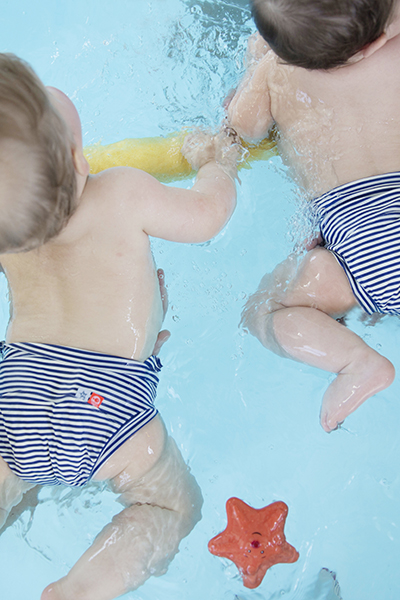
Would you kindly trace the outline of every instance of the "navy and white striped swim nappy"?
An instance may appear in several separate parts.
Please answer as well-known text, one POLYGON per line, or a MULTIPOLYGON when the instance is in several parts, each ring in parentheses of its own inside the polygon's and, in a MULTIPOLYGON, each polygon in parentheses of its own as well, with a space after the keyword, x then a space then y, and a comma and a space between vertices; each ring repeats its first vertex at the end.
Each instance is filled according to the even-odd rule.
POLYGON ((400 171, 364 179, 337 187, 311 202, 312 207, 317 216, 325 247, 332 252, 345 271, 356 299, 366 313, 372 314, 377 312, 400 315, 400 171))
POLYGON ((2 360, 0 364, 0 455, 7 463, 12 471, 22 479, 32 483, 56 485, 83 486, 117 449, 141 428, 152 420, 158 412, 154 405, 161 362, 155 355, 142 362, 84 350, 53 345, 30 343, 1 343, 2 360))

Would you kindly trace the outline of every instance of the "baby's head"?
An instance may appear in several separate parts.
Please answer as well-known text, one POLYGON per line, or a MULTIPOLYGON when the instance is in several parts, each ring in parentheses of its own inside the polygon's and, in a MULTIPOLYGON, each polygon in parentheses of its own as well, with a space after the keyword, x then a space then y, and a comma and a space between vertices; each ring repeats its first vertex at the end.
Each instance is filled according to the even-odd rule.
POLYGON ((252 0, 254 20, 260 33, 279 57, 286 63, 308 69, 329 69, 344 65, 363 48, 376 40, 383 34, 393 15, 398 0, 252 0))
POLYGON ((66 124, 61 112, 57 109, 51 95, 28 65, 13 54, 0 54, 0 253, 30 250, 44 243, 59 233, 75 209, 77 180, 73 157, 75 143, 70 126, 66 124))

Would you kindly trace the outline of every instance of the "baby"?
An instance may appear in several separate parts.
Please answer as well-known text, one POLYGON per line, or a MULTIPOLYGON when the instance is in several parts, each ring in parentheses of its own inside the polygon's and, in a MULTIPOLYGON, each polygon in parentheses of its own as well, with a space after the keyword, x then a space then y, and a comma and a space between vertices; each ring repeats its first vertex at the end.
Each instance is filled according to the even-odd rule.
POLYGON ((261 36, 250 39, 248 69, 228 108, 229 121, 242 137, 256 140, 265 137, 272 126, 276 125, 282 156, 292 170, 294 179, 309 197, 320 227, 320 240, 303 258, 291 256, 263 278, 257 292, 249 299, 243 314, 243 323, 264 346, 276 353, 337 374, 323 397, 320 419, 323 428, 328 432, 334 429, 365 400, 391 384, 395 375, 393 365, 337 320, 357 305, 368 313, 400 314, 400 2, 394 0, 253 0, 253 15, 261 36))
POLYGON ((200 490, 154 405, 161 362, 154 354, 168 335, 159 333, 166 307, 162 273, 157 277, 148 236, 184 243, 204 242, 215 236, 231 217, 236 202, 235 179, 238 146, 228 130, 213 137, 201 135, 199 148, 193 135, 186 143, 186 155, 200 171, 191 190, 166 187, 144 172, 129 168, 114 168, 92 177, 83 154, 80 120, 72 102, 58 89, 44 87, 28 65, 13 55, 0 54, 0 241, 1 263, 9 284, 12 309, 0 366, 0 527, 27 490, 38 484, 81 486, 90 480, 107 481, 125 508, 100 533, 67 575, 43 590, 41 600, 110 600, 140 586, 151 575, 163 574, 181 542, 200 518, 202 499, 200 490))

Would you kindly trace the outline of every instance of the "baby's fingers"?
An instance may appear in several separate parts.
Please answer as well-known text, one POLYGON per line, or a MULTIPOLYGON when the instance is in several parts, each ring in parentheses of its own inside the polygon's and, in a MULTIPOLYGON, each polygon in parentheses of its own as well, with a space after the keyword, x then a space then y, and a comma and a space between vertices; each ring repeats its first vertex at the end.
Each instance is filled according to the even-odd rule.
POLYGON ((157 271, 157 277, 158 277, 160 293, 162 302, 163 312, 163 317, 165 317, 168 307, 168 296, 167 289, 165 283, 165 274, 163 270, 164 269, 159 268, 157 271))
POLYGON ((215 154, 214 136, 209 133, 199 129, 195 129, 186 135, 181 151, 182 154, 194 169, 197 170, 209 161, 214 160, 215 154))

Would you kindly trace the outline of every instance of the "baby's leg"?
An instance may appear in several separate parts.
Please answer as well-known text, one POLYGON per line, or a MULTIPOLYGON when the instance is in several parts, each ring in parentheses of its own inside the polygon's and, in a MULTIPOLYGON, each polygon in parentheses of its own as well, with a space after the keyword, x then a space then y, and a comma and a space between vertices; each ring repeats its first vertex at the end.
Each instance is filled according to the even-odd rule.
POLYGON ((243 323, 260 341, 267 348, 280 355, 338 374, 336 378, 328 388, 323 398, 320 418, 322 427, 327 431, 332 430, 369 397, 390 385, 394 378, 394 367, 389 361, 367 345, 360 337, 335 320, 357 304, 344 271, 331 253, 322 248, 316 248, 308 253, 299 265, 296 258, 290 257, 262 280, 258 291, 251 297, 244 310, 243 323))
MULTIPOLYGON (((139 587, 152 575, 157 576, 162 575, 177 552, 180 541, 189 533, 201 516, 202 499, 200 490, 183 459, 173 439, 166 435, 162 420, 158 418, 149 423, 159 427, 160 435, 164 436, 162 453, 147 473, 138 479, 136 478, 138 457, 133 452, 127 465, 123 455, 126 449, 122 448, 120 466, 111 456, 112 466, 116 473, 111 481, 112 489, 120 495, 120 500, 126 508, 112 519, 111 523, 102 530, 91 546, 72 568, 68 575, 45 589, 41 600, 110 600, 139 587)), ((106 464, 105 474, 110 467, 106 464)))
POLYGON ((34 487, 35 486, 22 480, 12 472, 6 462, 0 457, 0 532, 4 525, 12 508, 20 503, 25 492, 34 487))

